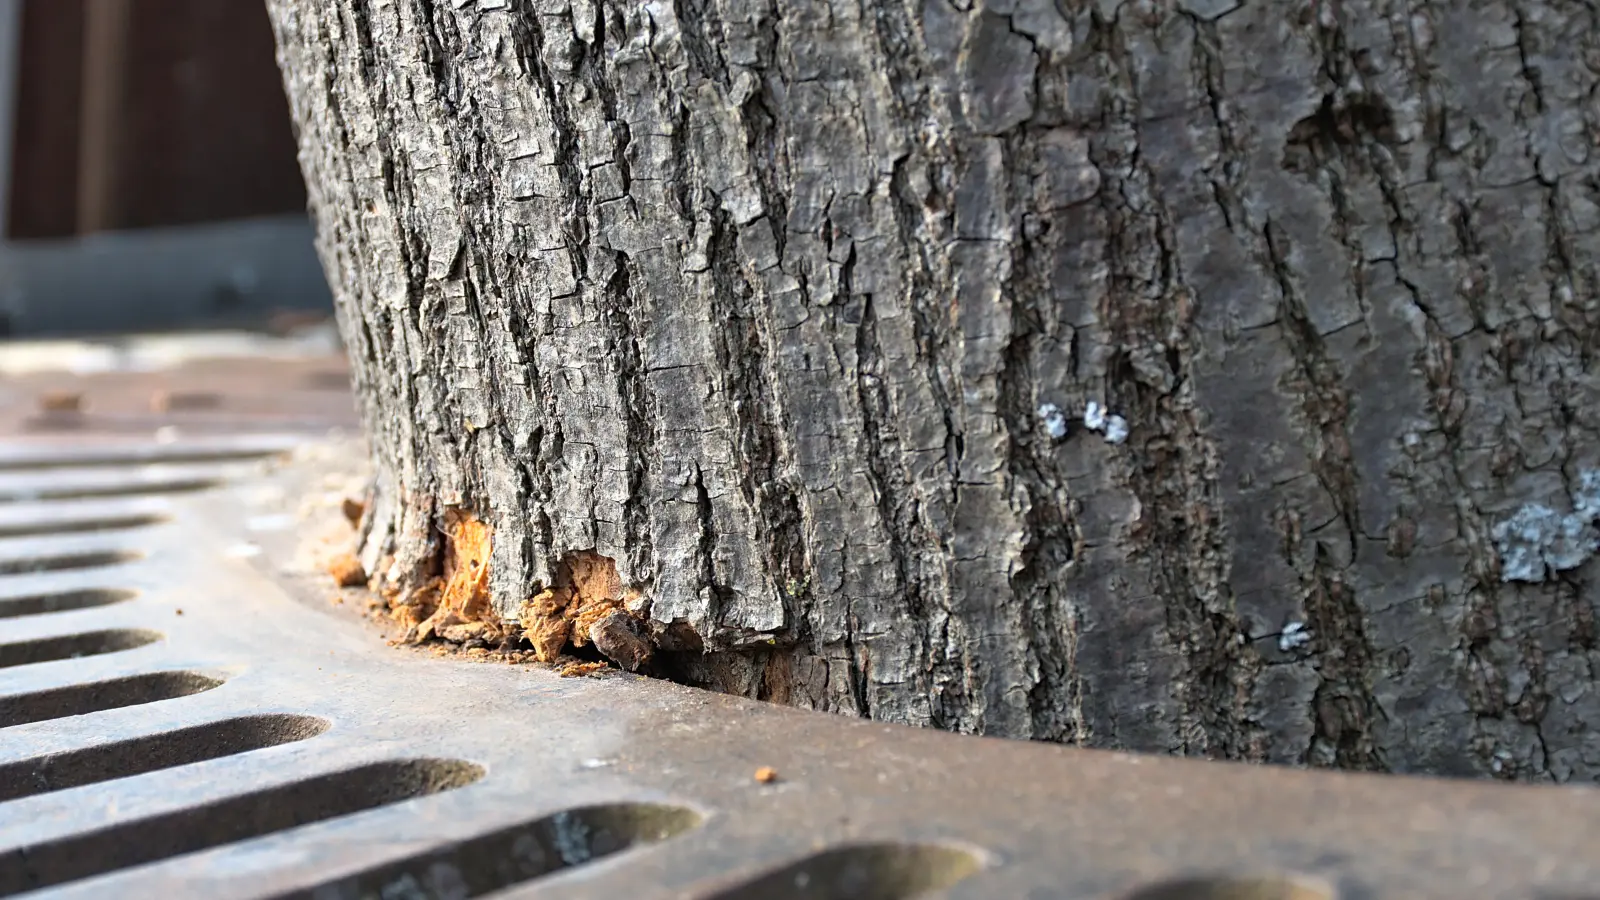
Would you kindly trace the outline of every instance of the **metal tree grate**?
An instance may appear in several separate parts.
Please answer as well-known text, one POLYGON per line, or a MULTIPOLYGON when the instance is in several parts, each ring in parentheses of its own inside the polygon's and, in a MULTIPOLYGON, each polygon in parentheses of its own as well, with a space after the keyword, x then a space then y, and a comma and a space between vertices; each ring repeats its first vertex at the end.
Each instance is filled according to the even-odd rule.
POLYGON ((332 450, 291 462, 285 442, 240 441, 82 451, 36 447, 0 455, 0 896, 218 898, 674 897, 717 898, 1178 898, 1579 897, 1599 883, 1600 795, 1592 790, 1357 776, 1205 763, 943 735, 765 706, 627 675, 565 680, 547 669, 430 658, 385 647, 366 627, 330 613, 279 572, 295 534, 263 535, 258 526, 314 486, 332 450), (769 784, 753 777, 765 765, 778 773, 769 784))

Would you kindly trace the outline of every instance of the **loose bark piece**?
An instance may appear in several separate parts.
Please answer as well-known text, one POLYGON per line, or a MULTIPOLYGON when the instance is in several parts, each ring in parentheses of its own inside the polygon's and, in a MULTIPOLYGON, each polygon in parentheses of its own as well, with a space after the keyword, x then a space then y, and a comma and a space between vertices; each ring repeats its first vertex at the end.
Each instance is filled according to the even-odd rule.
POLYGON ((364 586, 367 582, 367 573, 359 561, 352 554, 344 554, 335 558, 328 566, 328 572, 338 587, 345 588, 364 586))

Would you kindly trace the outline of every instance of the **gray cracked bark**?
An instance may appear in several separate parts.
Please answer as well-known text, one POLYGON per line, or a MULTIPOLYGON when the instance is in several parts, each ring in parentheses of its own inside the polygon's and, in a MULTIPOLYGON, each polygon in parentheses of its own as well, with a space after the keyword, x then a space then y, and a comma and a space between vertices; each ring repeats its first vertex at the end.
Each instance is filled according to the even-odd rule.
POLYGON ((614 559, 636 626, 676 677, 784 703, 969 732, 1252 760, 1565 781, 1600 776, 1593 517, 1600 513, 1595 356, 1600 317, 1600 12, 1571 0, 1105 3, 1076 0, 269 0, 318 230, 381 473, 365 526, 364 561, 408 600, 445 551, 445 514, 479 516, 493 531, 488 594, 505 622, 561 584, 574 553, 614 559), (1092 401, 1127 422, 1124 442, 1087 429, 1079 418, 1092 401))

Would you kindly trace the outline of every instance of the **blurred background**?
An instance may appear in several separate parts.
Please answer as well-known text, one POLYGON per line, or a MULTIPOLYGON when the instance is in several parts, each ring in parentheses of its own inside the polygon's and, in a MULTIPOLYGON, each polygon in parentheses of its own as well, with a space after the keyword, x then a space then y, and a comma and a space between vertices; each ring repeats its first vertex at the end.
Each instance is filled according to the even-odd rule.
POLYGON ((152 437, 166 441, 193 435, 355 427, 347 368, 331 317, 332 302, 313 247, 293 135, 263 0, 0 0, 0 439, 152 437))
POLYGON ((274 57, 273 38, 262 0, 0 0, 0 275, 0 339, 224 328, 283 331, 327 315, 332 304, 315 255, 289 115, 274 57))

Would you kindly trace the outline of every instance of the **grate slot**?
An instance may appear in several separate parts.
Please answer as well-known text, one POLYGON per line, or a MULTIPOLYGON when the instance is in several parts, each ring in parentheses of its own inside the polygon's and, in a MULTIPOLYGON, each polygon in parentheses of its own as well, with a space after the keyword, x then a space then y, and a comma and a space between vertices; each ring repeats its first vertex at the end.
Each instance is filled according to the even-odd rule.
POLYGON ((114 629, 4 644, 0 644, 0 668, 5 668, 130 650, 162 640, 164 636, 160 632, 138 629, 114 629))
POLYGON ((950 887, 983 867, 980 857, 966 850, 942 845, 878 843, 837 847, 797 861, 742 884, 716 892, 705 900, 906 900, 950 887))
POLYGON ((0 600, 0 619, 24 617, 107 606, 130 600, 138 595, 135 590, 92 588, 20 597, 0 600))
POLYGON ((14 559, 0 559, 0 576, 99 568, 129 562, 142 558, 142 554, 125 551, 91 551, 47 556, 37 556, 14 559))
POLYGON ((156 771, 309 739, 328 730, 328 721, 310 716, 275 714, 241 717, 0 765, 0 801, 12 800, 156 771))
POLYGON ((1243 878, 1222 876, 1218 877, 1193 877, 1174 880, 1138 889, 1124 896, 1123 900, 1334 900, 1335 894, 1332 888, 1299 879, 1273 876, 1243 878))
POLYGON ((166 448, 146 448, 126 447, 104 451, 73 451, 50 456, 24 455, 0 456, 0 472, 28 472, 67 468, 79 469, 132 467, 157 464, 189 464, 246 462, 280 456, 283 450, 254 448, 231 448, 201 449, 185 451, 166 448))
POLYGON ((129 530, 156 525, 168 521, 167 517, 153 514, 130 514, 130 515, 6 524, 0 524, 0 538, 33 537, 129 530))
POLYGON ((480 766, 458 760, 412 759, 379 762, 295 782, 10 851, 0 858, 0 897, 58 885, 363 812, 407 800, 459 788, 477 781, 485 772, 480 766))
POLYGON ((202 491, 217 487, 223 482, 216 478, 191 477, 162 480, 136 481, 71 486, 0 489, 0 503, 120 497, 173 493, 186 493, 202 491))
POLYGON ((203 693, 222 685, 225 680, 189 671, 164 671, 70 686, 0 698, 0 728, 139 705, 203 693))
POLYGON ((372 897, 404 897, 408 900, 466 900, 599 860, 637 846, 660 842, 690 831, 703 821, 698 812, 682 807, 657 804, 608 804, 569 810, 413 856, 312 888, 280 894, 271 900, 360 900, 372 897))

